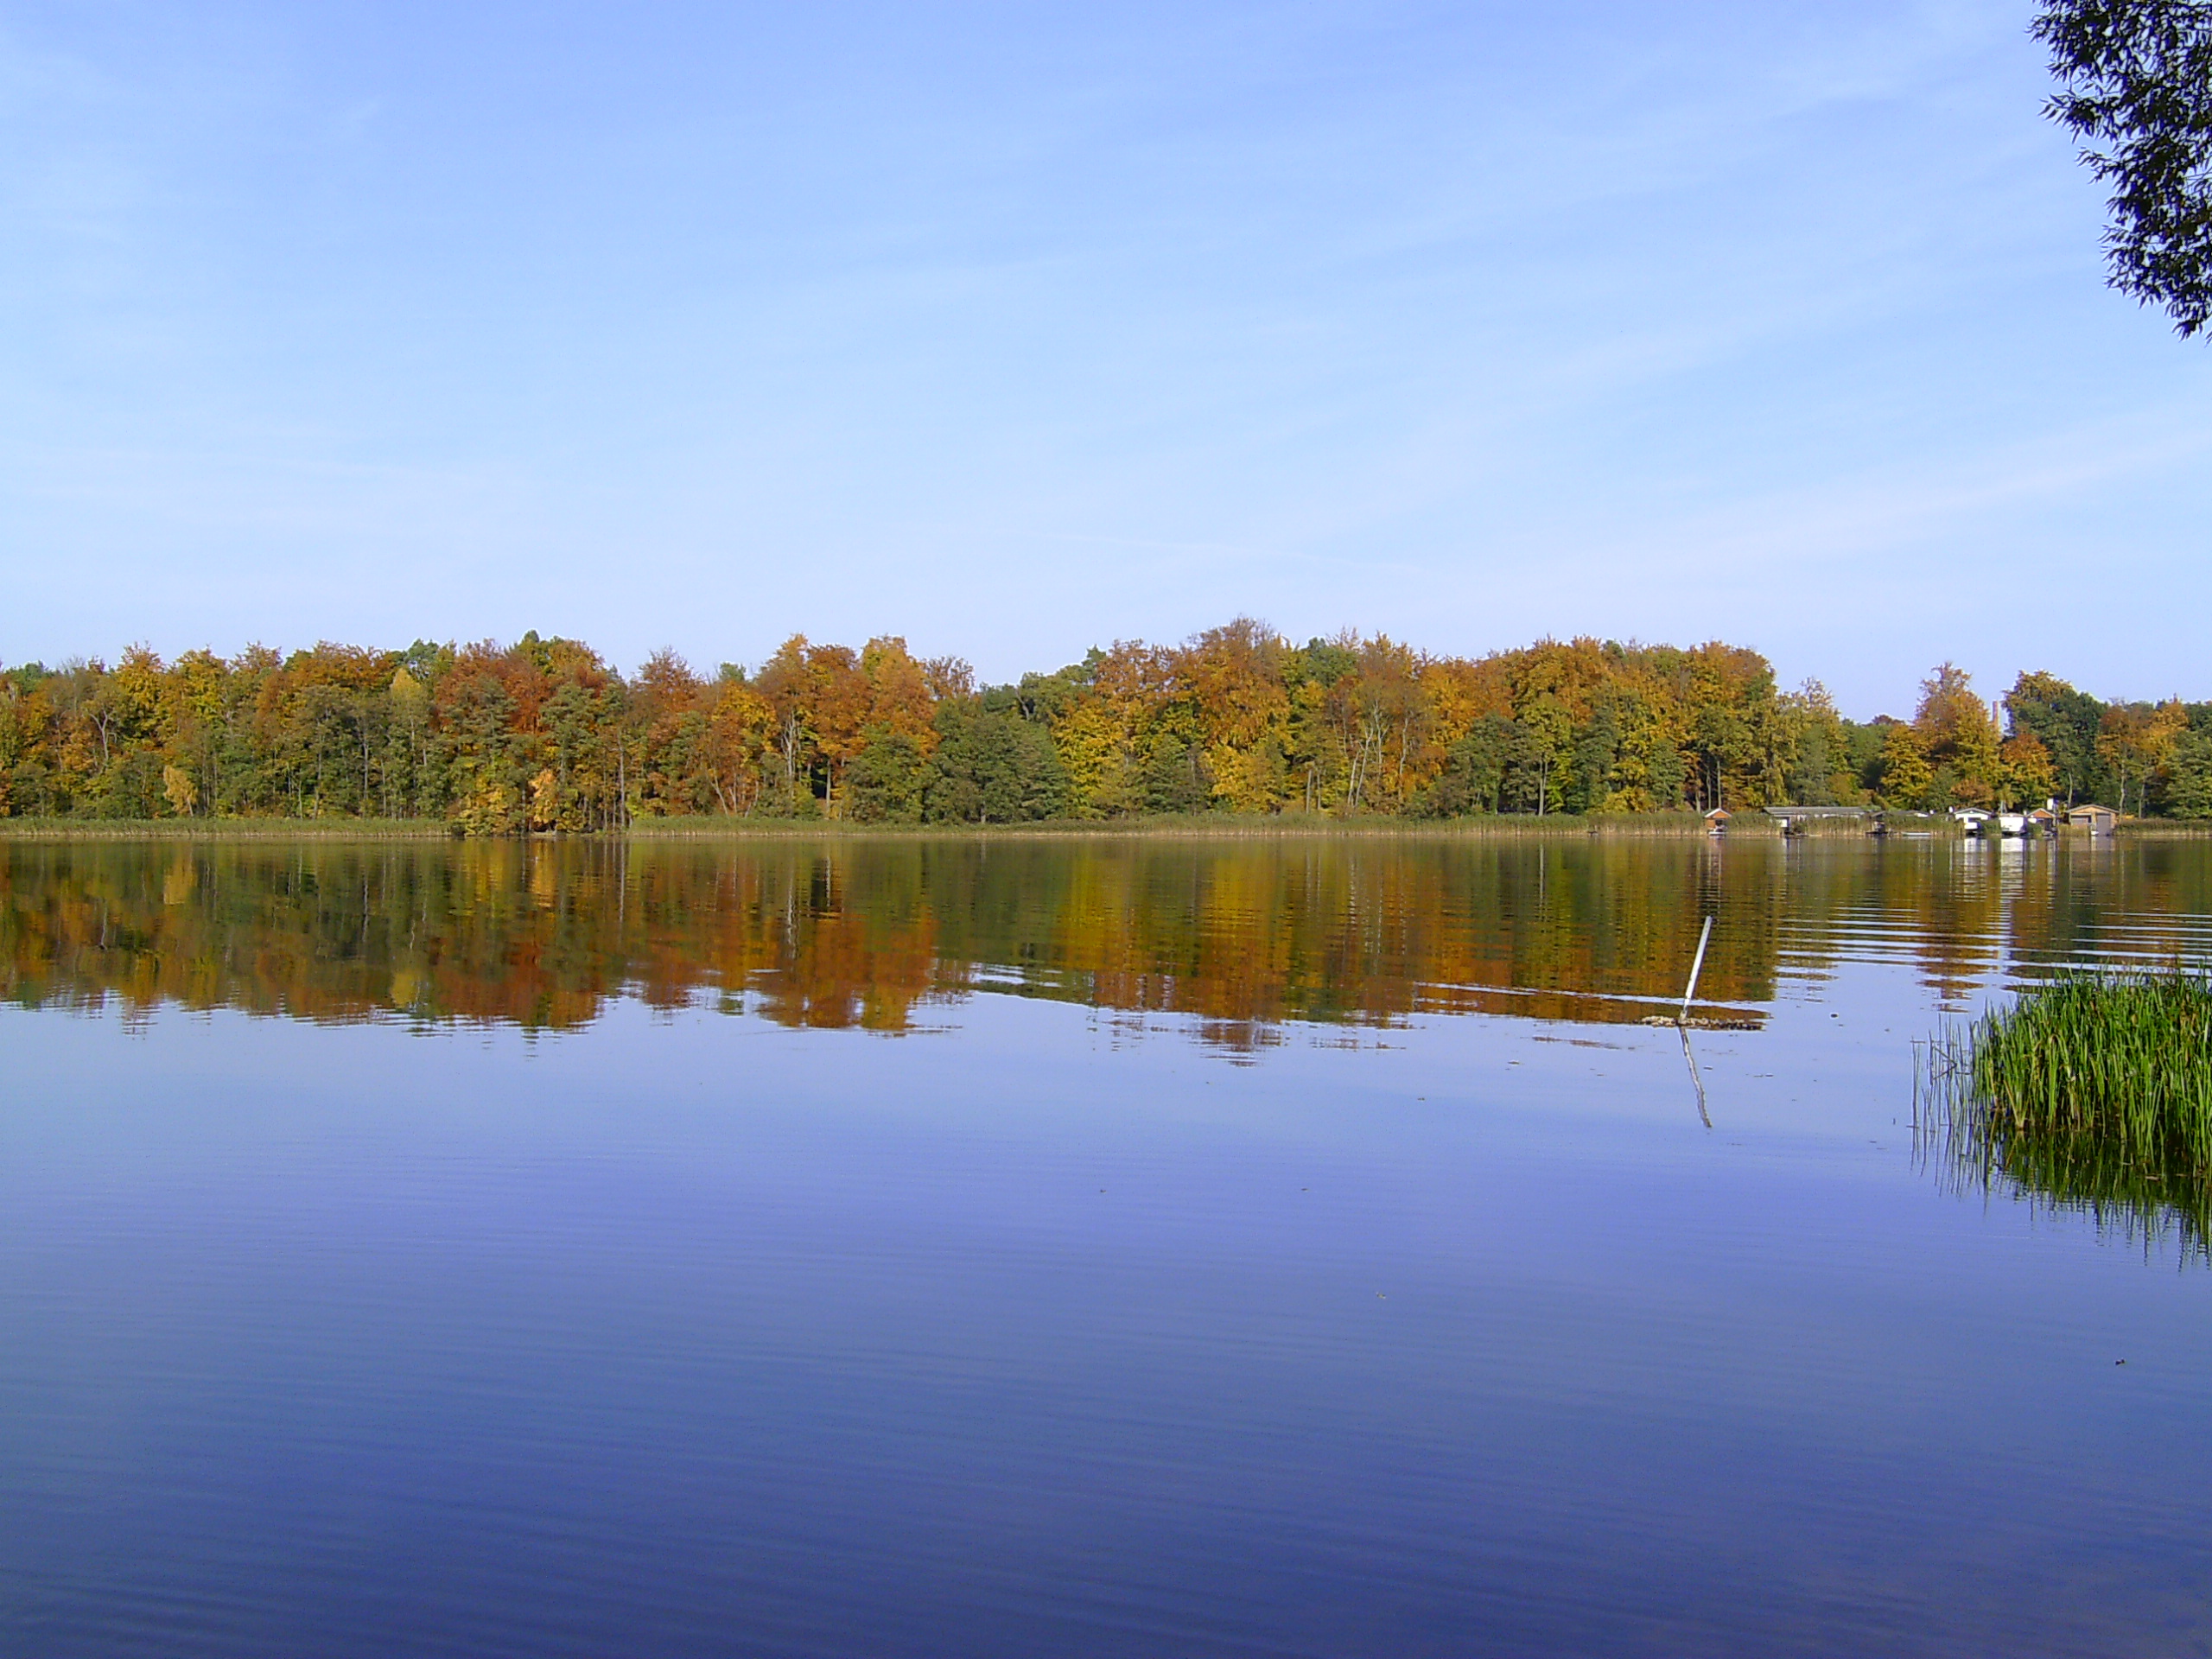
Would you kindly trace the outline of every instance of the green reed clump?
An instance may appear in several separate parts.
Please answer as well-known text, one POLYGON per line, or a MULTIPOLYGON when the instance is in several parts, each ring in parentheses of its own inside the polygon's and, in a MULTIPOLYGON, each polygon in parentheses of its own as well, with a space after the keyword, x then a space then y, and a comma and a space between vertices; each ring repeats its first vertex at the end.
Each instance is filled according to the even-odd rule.
POLYGON ((2009 1007, 1992 1012, 1933 1048, 1931 1128, 1946 1146, 1955 1173, 1983 1187, 2000 1180, 2020 1194, 2154 1236, 2174 1225, 2198 1255, 2212 1234, 2212 979, 2178 969, 2143 974, 2069 973, 2024 995, 2009 1007))
POLYGON ((2007 1142, 2018 1137, 2087 1139, 2145 1168, 2212 1170, 2212 982, 2201 974, 2176 969, 2146 974, 2069 973, 1977 1020, 1967 1032, 1963 1060, 1972 1103, 1986 1115, 1992 1135, 2007 1142))

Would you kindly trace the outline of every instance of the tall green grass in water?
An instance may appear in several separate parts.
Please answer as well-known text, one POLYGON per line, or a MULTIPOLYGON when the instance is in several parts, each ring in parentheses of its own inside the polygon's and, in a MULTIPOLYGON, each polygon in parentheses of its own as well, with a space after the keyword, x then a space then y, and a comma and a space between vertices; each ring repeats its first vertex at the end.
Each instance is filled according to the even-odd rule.
POLYGON ((1955 1173, 1986 1186, 2000 1179, 2023 1195, 2155 1237, 2178 1227, 2185 1250, 2212 1257, 2212 982, 2204 974, 2178 969, 2141 974, 2069 972, 1935 1045, 1933 1127, 1944 1142, 1955 1173))

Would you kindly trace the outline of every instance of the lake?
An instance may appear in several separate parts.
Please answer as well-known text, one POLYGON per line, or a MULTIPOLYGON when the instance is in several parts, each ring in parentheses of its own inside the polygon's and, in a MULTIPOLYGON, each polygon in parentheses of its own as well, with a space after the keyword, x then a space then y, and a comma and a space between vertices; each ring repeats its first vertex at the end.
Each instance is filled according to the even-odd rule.
POLYGON ((0 1651, 32 1656, 2158 1654, 2212 1652, 2212 1277, 2182 1227, 1964 1179, 1916 1128, 1916 1043, 2058 964, 2212 957, 2212 841, 1986 846, 1943 841, 1038 837, 550 844, 0 842, 0 1651), (1675 1011, 1706 914, 1715 925, 1692 1035, 1639 1022, 1675 1011))

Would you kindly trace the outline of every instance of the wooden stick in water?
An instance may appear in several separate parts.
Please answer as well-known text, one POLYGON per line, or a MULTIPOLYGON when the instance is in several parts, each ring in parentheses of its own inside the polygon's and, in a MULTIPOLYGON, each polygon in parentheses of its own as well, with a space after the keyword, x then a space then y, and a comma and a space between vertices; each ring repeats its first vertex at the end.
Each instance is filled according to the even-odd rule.
POLYGON ((1713 917, 1708 914, 1704 919, 1703 926, 1677 1022, 1678 1026, 1686 1026, 1688 1014, 1713 925, 1713 917))

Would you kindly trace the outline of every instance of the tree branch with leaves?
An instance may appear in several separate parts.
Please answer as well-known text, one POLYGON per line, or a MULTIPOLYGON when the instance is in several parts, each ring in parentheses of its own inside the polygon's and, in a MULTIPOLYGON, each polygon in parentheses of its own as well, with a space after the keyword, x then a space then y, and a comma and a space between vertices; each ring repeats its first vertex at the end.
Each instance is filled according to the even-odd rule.
POLYGON ((2212 322, 2212 4, 2203 0, 2043 0, 2031 32, 2050 49, 2052 72, 2062 89, 2046 105, 2046 114, 2085 142, 2080 157, 2111 189, 2107 245, 2113 287, 2167 310, 2183 337, 2196 336, 2212 322))

